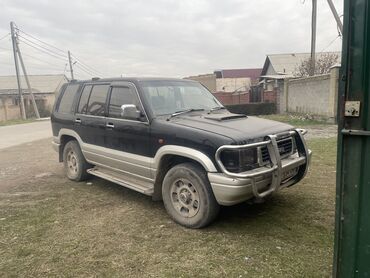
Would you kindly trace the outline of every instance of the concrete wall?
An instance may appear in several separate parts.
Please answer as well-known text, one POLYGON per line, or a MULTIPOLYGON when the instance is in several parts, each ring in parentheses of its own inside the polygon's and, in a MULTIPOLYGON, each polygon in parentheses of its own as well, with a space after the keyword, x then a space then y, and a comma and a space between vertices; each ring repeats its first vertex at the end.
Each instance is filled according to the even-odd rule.
POLYGON ((12 98, 8 97, 0 97, 0 121, 3 121, 16 119, 20 119, 20 108, 12 98))
POLYGON ((318 116, 334 120, 336 119, 337 111, 338 78, 339 74, 339 67, 331 68, 330 74, 314 76, 310 77, 286 80, 284 86, 283 94, 280 95, 281 99, 280 100, 279 110, 289 112, 305 114, 309 114, 314 116, 318 116))
MULTIPOLYGON (((17 95, 0 95, 0 121, 4 121, 18 119, 22 119, 21 115, 19 103, 17 95)), ((55 99, 55 94, 35 94, 35 98, 38 109, 41 117, 46 117, 50 116, 51 112, 55 99)), ((29 95, 24 95, 24 99, 25 107, 27 118, 35 117, 35 115, 31 101, 29 95)))
POLYGON ((216 91, 218 92, 222 91, 229 92, 234 92, 234 91, 239 89, 240 87, 244 91, 249 91, 250 88, 252 84, 251 83, 251 78, 217 78, 216 81, 216 91))

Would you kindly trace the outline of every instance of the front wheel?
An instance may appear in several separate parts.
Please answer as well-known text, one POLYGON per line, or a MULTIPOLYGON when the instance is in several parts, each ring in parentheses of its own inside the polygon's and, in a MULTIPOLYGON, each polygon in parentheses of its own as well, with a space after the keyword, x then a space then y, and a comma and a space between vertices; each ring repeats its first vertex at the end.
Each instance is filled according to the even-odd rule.
POLYGON ((167 211, 174 221, 186 227, 193 228, 202 228, 209 224, 216 218, 219 211, 219 206, 215 198, 207 177, 205 172, 202 167, 192 163, 184 163, 175 166, 168 171, 164 179, 162 189, 162 195, 164 204, 167 211))

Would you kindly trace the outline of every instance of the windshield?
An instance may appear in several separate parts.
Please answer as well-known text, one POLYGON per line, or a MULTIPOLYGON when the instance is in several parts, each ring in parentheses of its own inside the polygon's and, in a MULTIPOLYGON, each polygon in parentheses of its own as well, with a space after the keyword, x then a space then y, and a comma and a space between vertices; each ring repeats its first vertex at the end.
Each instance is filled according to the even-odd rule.
POLYGON ((155 116, 168 115, 181 111, 193 109, 198 110, 198 109, 211 110, 219 107, 223 107, 221 103, 204 87, 200 84, 196 82, 162 80, 157 81, 141 81, 140 83, 144 93, 144 95, 148 102, 155 116))

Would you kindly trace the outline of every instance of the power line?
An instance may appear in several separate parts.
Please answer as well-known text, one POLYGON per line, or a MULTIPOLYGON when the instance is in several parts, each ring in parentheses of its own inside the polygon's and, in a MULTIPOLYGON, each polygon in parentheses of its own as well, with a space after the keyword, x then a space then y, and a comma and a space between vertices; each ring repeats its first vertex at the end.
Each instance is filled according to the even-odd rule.
POLYGON ((11 34, 9 33, 5 35, 6 36, 0 37, 0 40, 2 40, 9 36, 11 34))
POLYGON ((63 55, 52 50, 51 50, 48 48, 37 43, 36 43, 29 39, 24 37, 25 36, 19 35, 17 36, 20 37, 23 39, 24 39, 30 43, 49 52, 54 54, 55 55, 63 57, 66 57, 65 52, 63 55))
POLYGON ((11 49, 7 48, 0 47, 0 49, 8 51, 13 51, 11 49))
POLYGON ((64 59, 59 56, 57 56, 44 50, 33 45, 26 42, 27 41, 19 40, 23 43, 39 51, 54 57, 54 58, 67 62, 67 57, 64 58, 64 59))
POLYGON ((91 70, 82 64, 78 62, 80 61, 77 61, 73 64, 89 72, 93 75, 101 75, 101 74, 94 70, 91 70))
POLYGON ((61 49, 46 42, 45 42, 38 38, 25 32, 17 27, 17 30, 24 34, 25 35, 26 35, 44 44, 49 46, 50 47, 54 48, 54 49, 59 51, 63 53, 65 53, 65 51, 61 49))
POLYGON ((81 67, 77 64, 75 64, 75 66, 84 72, 90 75, 90 76, 94 76, 95 74, 81 67))
MULTIPOLYGON (((48 43, 47 43, 40 39, 34 36, 29 34, 18 28, 16 29, 20 31, 20 32, 32 38, 37 41, 55 49, 60 52, 64 54, 62 55, 43 46, 34 42, 27 38, 22 35, 18 35, 29 42, 34 44, 48 51, 53 53, 53 54, 65 57, 65 55, 66 51, 63 50, 48 43)), ((101 73, 92 67, 83 62, 78 58, 76 56, 72 55, 73 57, 80 65, 82 67, 88 71, 98 75, 102 75, 101 73)))
MULTIPOLYGON (((64 72, 64 70, 62 66, 61 68, 55 67, 49 67, 33 65, 27 65, 28 69, 33 70, 43 70, 48 71, 52 70, 50 71, 64 72)), ((28 63, 32 63, 32 61, 28 61, 28 63)))
MULTIPOLYGON (((30 57, 31 58, 47 64, 54 66, 59 66, 59 65, 52 63, 50 63, 50 62, 39 58, 32 55, 30 55, 26 53, 23 53, 21 54, 27 57, 30 57)), ((67 64, 66 62, 65 64, 67 64)))
MULTIPOLYGON (((67 51, 64 50, 58 47, 44 41, 39 38, 24 31, 20 29, 14 24, 16 32, 17 39, 24 44, 44 54, 46 54, 56 59, 63 61, 64 63, 68 63, 67 51)), ((98 75, 99 76, 104 75, 93 67, 88 65, 75 56, 71 55, 75 61, 71 64, 76 66, 81 74, 83 71, 83 75, 87 74, 89 76, 94 76, 98 75)), ((54 66, 57 65, 49 62, 34 56, 28 54, 24 54, 24 55, 44 63, 54 66)), ((0 38, 0 40, 5 38, 10 34, 8 34, 0 38)), ((7 48, 3 50, 8 50, 7 48)))
POLYGON ((324 50, 325 50, 333 44, 337 39, 341 37, 341 35, 339 35, 335 37, 327 46, 323 48, 320 52, 324 52, 324 50))
POLYGON ((89 70, 93 72, 94 72, 99 75, 104 75, 99 71, 97 70, 83 62, 78 58, 74 55, 72 53, 72 56, 80 65, 89 70))

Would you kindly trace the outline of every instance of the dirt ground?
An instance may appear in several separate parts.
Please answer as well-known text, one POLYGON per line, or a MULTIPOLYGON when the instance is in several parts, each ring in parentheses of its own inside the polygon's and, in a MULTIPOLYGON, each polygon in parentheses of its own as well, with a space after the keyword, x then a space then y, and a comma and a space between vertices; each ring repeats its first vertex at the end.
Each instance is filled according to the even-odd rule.
MULTIPOLYGON (((166 213, 161 202, 154 202, 148 197, 98 178, 92 178, 86 182, 77 183, 67 180, 48 139, 0 150, 0 277, 38 277, 53 276, 66 277, 182 277, 329 277, 331 272, 335 189, 335 138, 310 140, 309 145, 314 151, 313 163, 309 176, 298 185, 280 192, 268 202, 261 204, 241 204, 237 206, 223 208, 217 221, 208 228, 200 230, 186 229, 172 222, 166 213)), ((316 126, 309 133, 325 135, 330 133, 316 126)))
POLYGON ((337 125, 312 125, 314 126, 310 126, 304 127, 308 132, 305 137, 308 140, 316 138, 330 138, 337 137, 338 127, 337 125))

